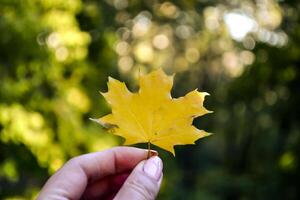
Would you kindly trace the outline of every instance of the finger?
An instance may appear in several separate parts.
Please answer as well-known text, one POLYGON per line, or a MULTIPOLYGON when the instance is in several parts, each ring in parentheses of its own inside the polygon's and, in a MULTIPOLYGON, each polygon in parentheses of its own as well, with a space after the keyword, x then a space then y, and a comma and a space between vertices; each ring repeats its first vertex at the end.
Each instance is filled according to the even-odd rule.
MULTIPOLYGON (((131 170, 138 163, 142 160, 146 159, 147 155, 147 150, 140 149, 131 147, 116 147, 100 152, 92 153, 73 158, 69 161, 49 179, 43 188, 38 198, 39 199, 44 199, 50 197, 58 197, 70 199, 79 199, 83 193, 88 183, 97 180, 106 176, 122 172, 123 171, 131 170)), ((152 150, 152 154, 156 154, 158 153, 152 150)))
POLYGON ((116 200, 125 200, 129 199, 142 200, 154 200, 159 190, 162 178, 162 161, 158 156, 154 156, 147 160, 148 161, 143 161, 138 164, 127 179, 115 197, 116 200))
MULTIPOLYGON (((76 166, 81 168, 88 179, 90 183, 91 182, 110 175, 133 169, 140 161, 146 159, 148 150, 141 149, 132 147, 116 147, 100 152, 92 153, 73 158, 69 162, 72 167, 76 166)), ((151 150, 151 155, 157 155, 157 152, 151 150)))
POLYGON ((117 193, 122 186, 125 181, 128 177, 130 173, 131 172, 125 172, 125 173, 109 176, 102 179, 87 186, 87 187, 83 195, 84 198, 82 199, 102 199, 108 195, 109 195, 117 193))

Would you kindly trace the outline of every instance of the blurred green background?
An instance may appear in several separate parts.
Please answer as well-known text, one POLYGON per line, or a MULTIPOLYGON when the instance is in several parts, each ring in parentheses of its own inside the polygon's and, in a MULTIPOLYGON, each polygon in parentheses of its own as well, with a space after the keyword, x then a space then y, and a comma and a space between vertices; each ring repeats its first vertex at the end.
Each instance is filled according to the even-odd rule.
POLYGON ((133 91, 137 89, 136 81, 139 68, 143 74, 161 66, 168 74, 176 72, 173 96, 178 97, 196 88, 211 94, 205 101, 206 107, 215 112, 195 120, 195 126, 215 134, 192 145, 176 147, 176 157, 162 150, 158 150, 164 162, 164 181, 158 199, 205 199, 210 200, 229 199, 300 199, 299 157, 300 153, 300 80, 299 76, 300 58, 300 2, 296 0, 186 0, 178 1, 138 0, 0 0, 0 199, 34 199, 46 179, 71 157, 89 152, 101 150, 122 144, 122 139, 107 133, 98 125, 89 121, 88 117, 99 117, 110 112, 110 108, 97 91, 106 91, 107 76, 111 76, 126 82, 133 91))

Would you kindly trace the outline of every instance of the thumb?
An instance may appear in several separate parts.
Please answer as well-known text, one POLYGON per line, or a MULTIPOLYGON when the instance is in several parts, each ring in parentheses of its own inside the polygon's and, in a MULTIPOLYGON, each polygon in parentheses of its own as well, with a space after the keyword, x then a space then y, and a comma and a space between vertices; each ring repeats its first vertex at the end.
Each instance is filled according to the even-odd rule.
POLYGON ((121 188, 115 197, 115 200, 126 200, 130 199, 141 200, 154 200, 159 190, 162 179, 162 171, 163 165, 161 160, 158 156, 154 156, 149 159, 145 161, 141 161, 134 169, 121 188))

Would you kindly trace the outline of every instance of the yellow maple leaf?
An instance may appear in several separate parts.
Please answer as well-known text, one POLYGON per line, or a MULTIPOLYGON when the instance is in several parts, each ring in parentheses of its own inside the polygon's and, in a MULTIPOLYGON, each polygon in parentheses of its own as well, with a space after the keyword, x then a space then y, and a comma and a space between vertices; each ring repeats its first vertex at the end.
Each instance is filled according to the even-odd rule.
POLYGON ((183 97, 177 98, 172 98, 170 92, 173 85, 173 76, 168 76, 160 69, 143 76, 140 76, 139 81, 140 89, 136 94, 129 91, 124 83, 110 77, 108 83, 108 93, 101 93, 112 108, 112 113, 96 120, 100 124, 113 130, 114 134, 125 138, 125 145, 148 142, 171 152, 175 156, 174 145, 194 144, 197 139, 210 135, 210 133, 198 129, 192 125, 193 119, 211 112, 204 108, 203 104, 205 96, 209 94, 195 90, 190 92, 183 97))

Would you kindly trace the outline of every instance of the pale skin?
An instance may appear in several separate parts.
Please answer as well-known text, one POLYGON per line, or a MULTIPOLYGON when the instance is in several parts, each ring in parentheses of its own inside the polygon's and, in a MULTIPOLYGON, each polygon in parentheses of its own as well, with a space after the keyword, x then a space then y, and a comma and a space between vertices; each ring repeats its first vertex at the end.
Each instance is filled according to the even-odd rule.
POLYGON ((147 160, 148 150, 140 149, 132 147, 116 147, 104 151, 82 155, 74 158, 69 161, 51 177, 49 179, 44 186, 38 196, 38 200, 48 199, 51 200, 67 200, 86 199, 91 200, 96 199, 137 200, 151 200, 155 199, 160 188, 163 175, 162 170, 163 167, 161 159, 157 156, 157 152, 151 150, 151 157, 147 160))

